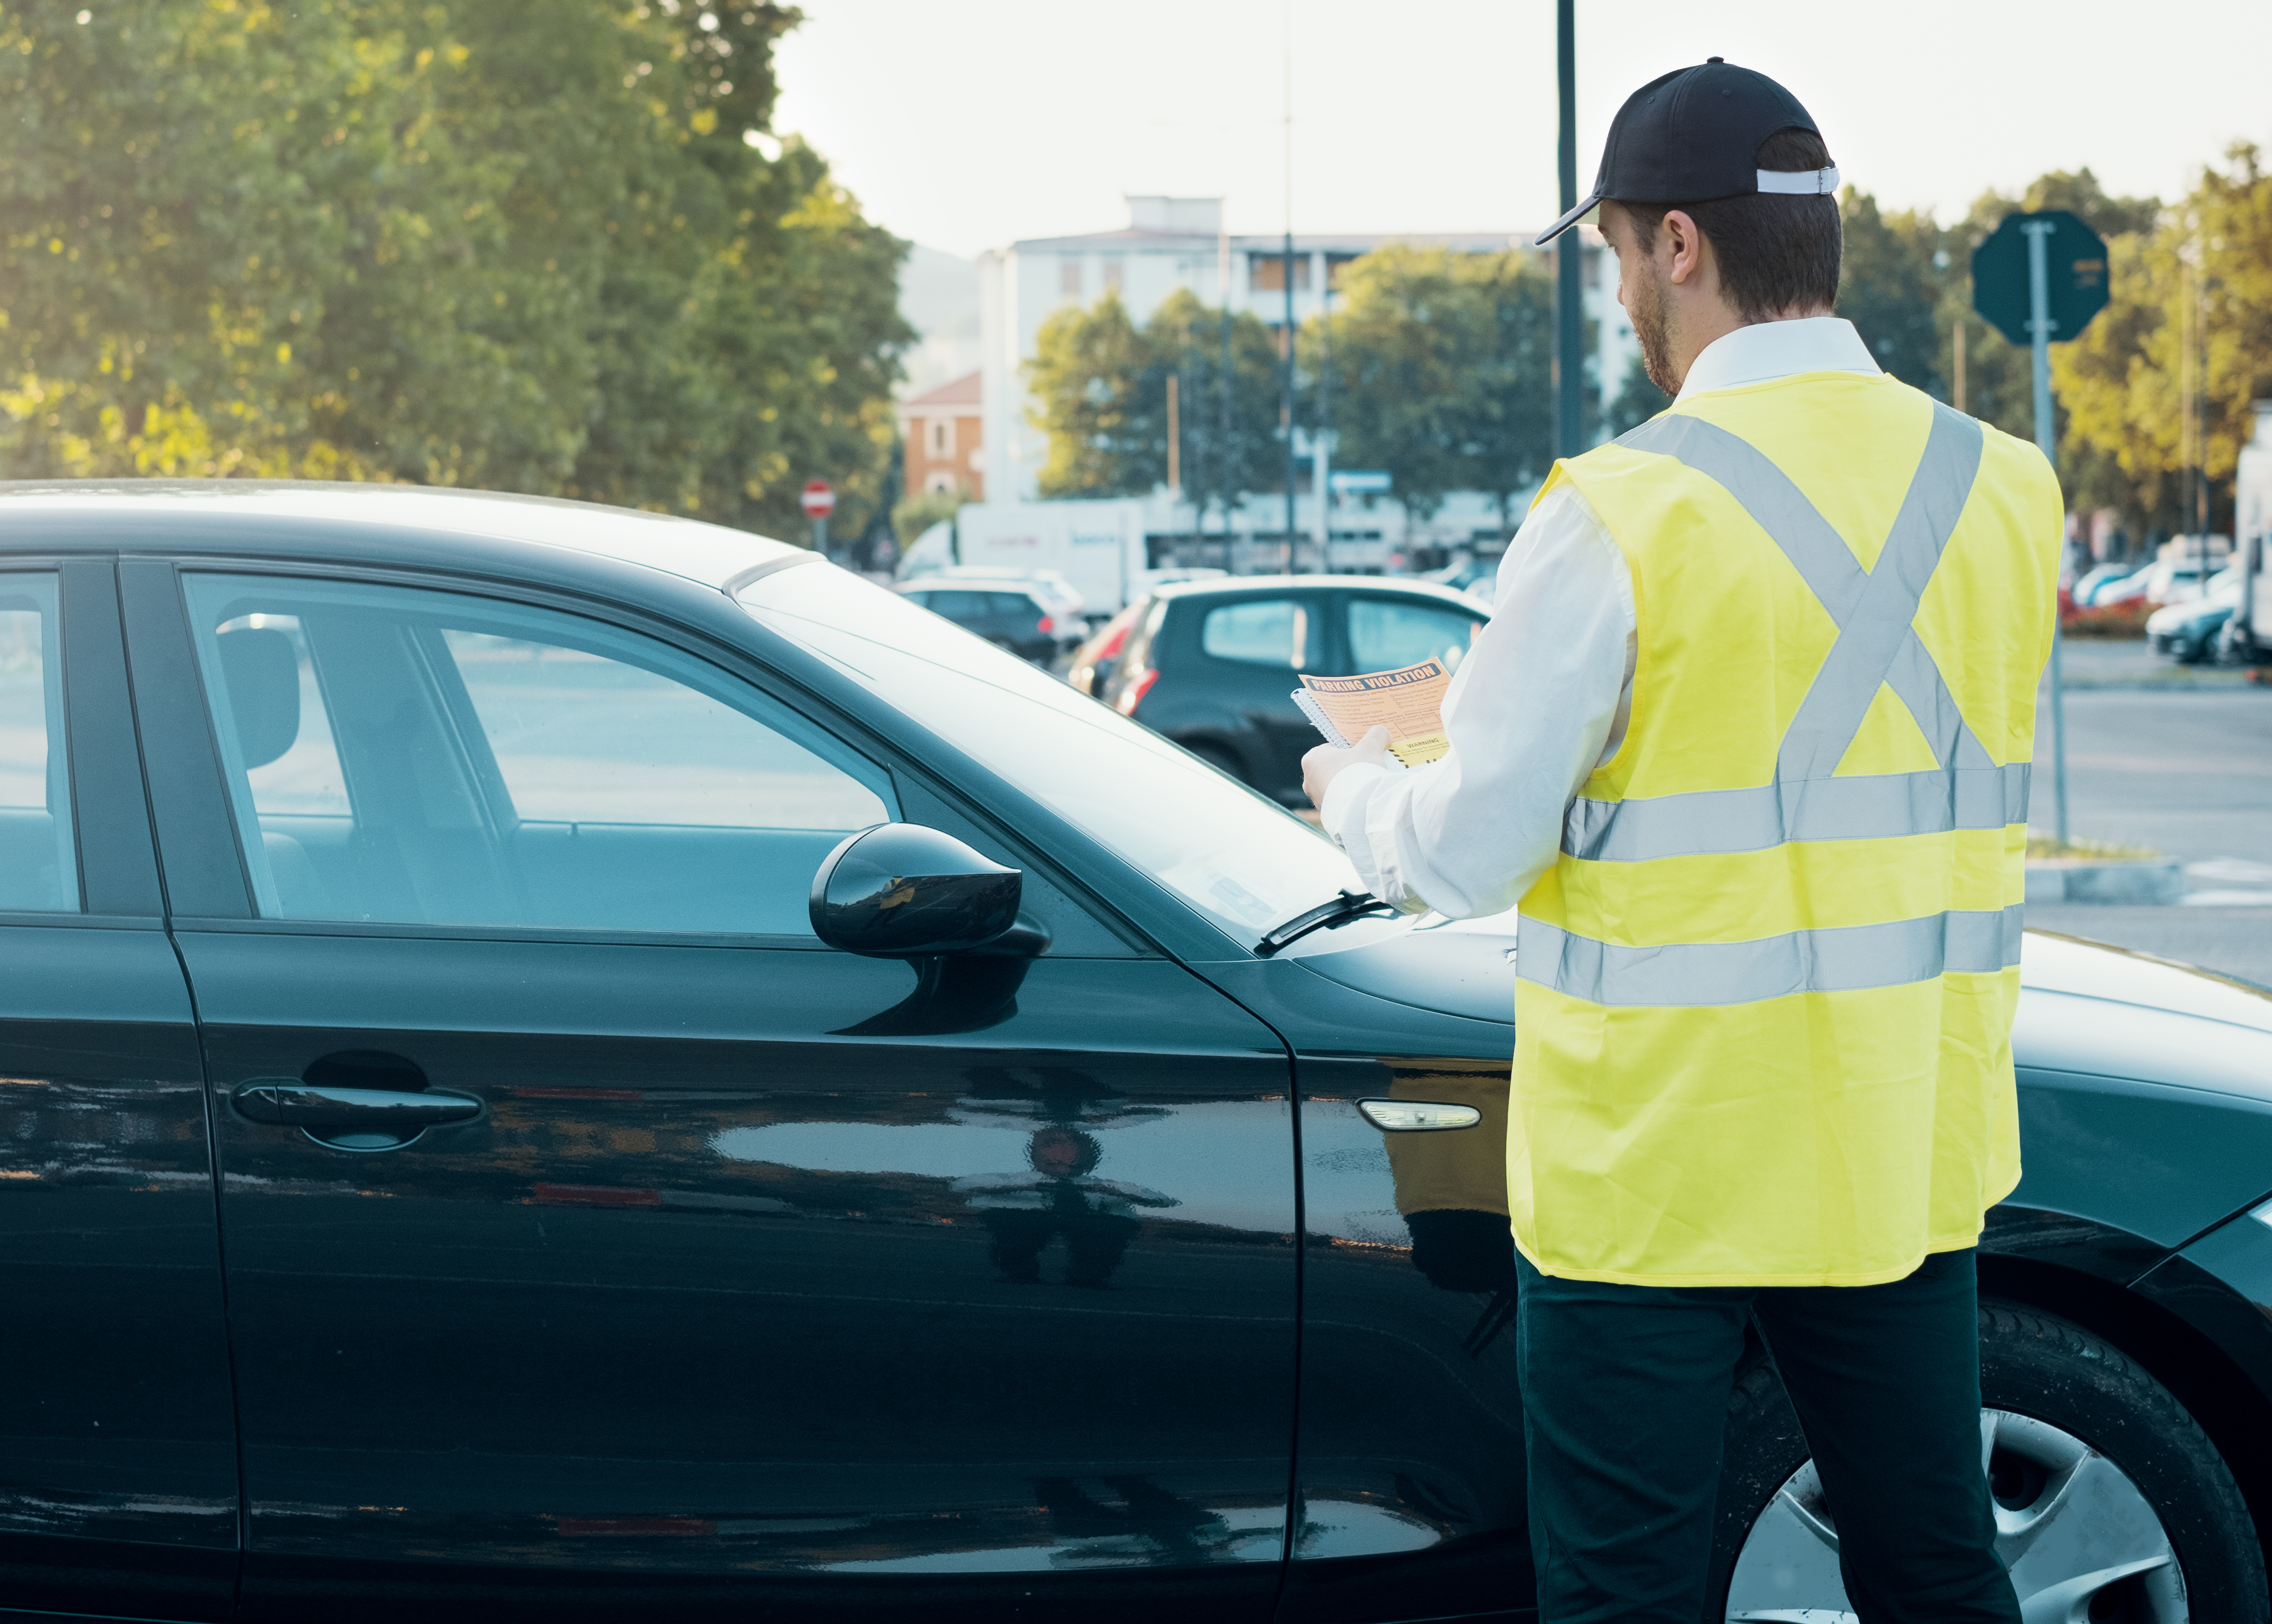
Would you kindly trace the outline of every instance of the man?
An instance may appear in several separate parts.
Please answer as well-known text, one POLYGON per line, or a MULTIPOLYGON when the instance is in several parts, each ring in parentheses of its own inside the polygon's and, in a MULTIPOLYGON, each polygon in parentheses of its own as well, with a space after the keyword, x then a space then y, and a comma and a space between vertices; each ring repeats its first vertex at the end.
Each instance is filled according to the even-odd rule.
POLYGON ((1597 205, 1648 370, 1675 404, 1622 440, 1557 464, 1501 567, 1497 614, 1463 663, 1446 704, 1450 754, 1407 773, 1384 757, 1382 734, 1304 758, 1308 791, 1374 892, 1402 908, 1471 916, 1521 905, 1508 1166, 1541 1620, 1696 1621, 1704 1607, 1724 1411, 1749 1323, 1757 1325, 1794 1400, 1837 1523, 1849 1598, 1863 1620, 2017 1620, 2014 1593, 1997 1558, 1981 1451, 1974 1249, 1984 1214, 2019 1179, 2012 1052, 2034 689, 2049 651, 2062 503, 2042 456, 1882 374, 1850 324, 1832 316, 1840 253, 1835 170, 1812 120, 1782 86, 1716 58, 1644 86, 1612 124, 1595 192, 1539 242, 1597 205))

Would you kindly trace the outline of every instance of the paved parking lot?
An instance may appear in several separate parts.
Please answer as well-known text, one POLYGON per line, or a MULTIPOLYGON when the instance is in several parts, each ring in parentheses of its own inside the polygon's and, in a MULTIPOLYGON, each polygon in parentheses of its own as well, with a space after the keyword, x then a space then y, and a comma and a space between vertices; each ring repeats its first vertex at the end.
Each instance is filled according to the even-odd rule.
MULTIPOLYGON (((2071 644, 2068 693, 2070 824, 2073 834, 2150 846, 2186 863, 2187 903, 2180 906, 2040 905, 2029 908, 2029 923, 2194 963, 2272 986, 2272 688, 2246 683, 2238 672, 2186 670, 2153 659, 2137 644, 2071 644)), ((2039 729, 2033 816, 2039 830, 2052 823, 2048 717, 2039 729)))

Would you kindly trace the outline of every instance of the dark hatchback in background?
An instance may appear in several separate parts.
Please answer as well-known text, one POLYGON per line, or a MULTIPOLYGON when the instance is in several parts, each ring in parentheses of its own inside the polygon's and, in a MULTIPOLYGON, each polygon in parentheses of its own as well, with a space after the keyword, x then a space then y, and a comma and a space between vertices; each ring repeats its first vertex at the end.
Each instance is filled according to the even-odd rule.
POLYGON ((1046 665, 1087 633, 1081 620, 1058 613, 1035 592, 1013 583, 992 585, 924 585, 904 589, 901 595, 977 636, 1026 659, 1046 665))
MULTIPOLYGON (((235 482, 0 491, 0 1607, 213 1623, 787 1619, 1342 1624, 1522 1615, 1531 1598, 1504 1164, 1512 1032, 1512 924, 1368 913, 1345 859, 1302 822, 1047 675, 798 548, 690 522, 527 499, 235 482)), ((2002 1549, 2034 1619, 2265 1620, 2261 1526, 2272 1488, 2272 998, 2178 966, 2035 935, 2015 1039, 2029 1173, 1983 1240, 1984 1430, 2002 1549)), ((1841 1615, 1835 1530, 1770 1365, 1749 1360, 1730 1419, 1714 1605, 1749 1620, 1841 1615)))
POLYGON ((1439 657, 1455 668, 1489 612, 1466 595, 1430 583, 1364 577, 1292 576, 1167 585, 1140 602, 1098 697, 1285 806, 1302 804, 1299 758, 1319 737, 1289 697, 1303 674, 1336 675, 1394 668, 1439 657))

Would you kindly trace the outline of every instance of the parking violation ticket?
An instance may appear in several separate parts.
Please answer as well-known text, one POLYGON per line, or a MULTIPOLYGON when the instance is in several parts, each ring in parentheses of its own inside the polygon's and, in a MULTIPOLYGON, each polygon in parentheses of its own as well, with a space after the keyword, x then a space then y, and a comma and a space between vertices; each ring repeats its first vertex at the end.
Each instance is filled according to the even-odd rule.
POLYGON ((1291 697, 1330 744, 1349 749, 1375 725, 1388 730, 1390 752, 1408 768, 1439 758, 1449 748, 1439 709, 1451 676, 1440 660, 1433 659, 1400 669, 1343 677, 1301 676, 1302 686, 1291 697))

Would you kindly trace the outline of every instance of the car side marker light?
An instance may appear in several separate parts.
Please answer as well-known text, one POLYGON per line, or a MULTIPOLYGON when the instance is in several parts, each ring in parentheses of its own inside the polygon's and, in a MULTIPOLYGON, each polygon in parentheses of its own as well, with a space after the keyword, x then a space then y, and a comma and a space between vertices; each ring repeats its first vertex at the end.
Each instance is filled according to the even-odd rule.
POLYGON ((1431 1131, 1463 1129, 1477 1125, 1483 1115, 1478 1108, 1469 1105, 1381 1099, 1363 1099, 1355 1102, 1358 1111, 1374 1128, 1389 1132, 1431 1131))

